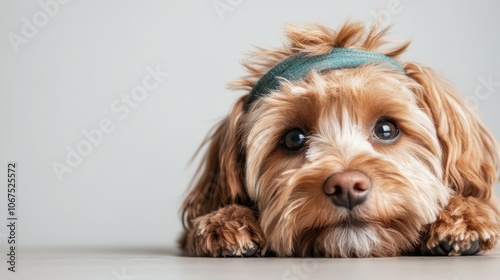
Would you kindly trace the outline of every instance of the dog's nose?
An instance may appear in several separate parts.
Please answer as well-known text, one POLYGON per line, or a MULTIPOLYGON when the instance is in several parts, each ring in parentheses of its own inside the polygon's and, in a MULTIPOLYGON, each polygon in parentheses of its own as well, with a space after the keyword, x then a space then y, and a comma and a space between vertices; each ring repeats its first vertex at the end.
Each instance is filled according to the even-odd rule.
POLYGON ((362 204, 366 199, 371 187, 371 179, 364 173, 357 170, 350 170, 337 173, 331 176, 324 182, 323 189, 325 193, 336 206, 343 207, 350 210, 356 206, 362 204))

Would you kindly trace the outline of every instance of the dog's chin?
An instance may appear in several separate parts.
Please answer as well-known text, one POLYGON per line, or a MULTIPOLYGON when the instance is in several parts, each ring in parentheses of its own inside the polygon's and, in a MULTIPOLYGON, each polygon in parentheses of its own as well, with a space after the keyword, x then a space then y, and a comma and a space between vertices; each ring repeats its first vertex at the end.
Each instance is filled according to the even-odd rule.
POLYGON ((295 250, 296 254, 305 257, 370 257, 374 247, 378 247, 380 242, 377 234, 374 229, 365 223, 357 222, 344 222, 318 229, 306 229, 297 237, 297 241, 295 245, 295 250))
POLYGON ((375 250, 373 249, 380 247, 380 238, 376 231, 373 227, 366 223, 355 221, 350 221, 346 222, 343 222, 334 226, 330 229, 330 233, 326 237, 323 246, 326 248, 325 253, 330 255, 330 257, 370 257, 375 250))
POLYGON ((394 229, 383 228, 377 223, 350 218, 332 225, 326 226, 319 229, 305 229, 302 233, 297 236, 296 249, 296 254, 304 257, 333 257, 340 258, 396 256, 403 251, 412 249, 412 239, 416 239, 417 235, 413 234, 404 235, 400 232, 394 229))

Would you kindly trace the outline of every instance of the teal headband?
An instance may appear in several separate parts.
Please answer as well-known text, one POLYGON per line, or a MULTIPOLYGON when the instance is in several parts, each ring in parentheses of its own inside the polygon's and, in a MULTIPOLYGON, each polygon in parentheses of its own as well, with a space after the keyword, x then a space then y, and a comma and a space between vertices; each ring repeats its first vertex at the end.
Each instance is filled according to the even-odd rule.
POLYGON ((305 53, 298 53, 287 58, 283 61, 273 67, 259 79, 249 94, 244 107, 248 109, 256 100, 272 91, 279 89, 280 85, 280 80, 296 81, 304 79, 307 74, 312 70, 320 72, 337 69, 355 68, 370 63, 385 63, 395 68, 400 71, 405 72, 401 64, 388 56, 377 53, 362 50, 343 48, 333 48, 329 53, 317 56, 312 56, 305 53))

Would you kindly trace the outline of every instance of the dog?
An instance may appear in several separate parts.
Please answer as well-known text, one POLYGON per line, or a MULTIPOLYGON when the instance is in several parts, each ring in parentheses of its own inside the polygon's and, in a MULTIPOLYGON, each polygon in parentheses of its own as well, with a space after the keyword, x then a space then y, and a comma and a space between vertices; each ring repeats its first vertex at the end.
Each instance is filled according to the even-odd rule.
POLYGON ((269 256, 286 257, 386 257, 406 255, 472 255, 489 251, 499 243, 500 229, 500 212, 493 198, 493 187, 499 178, 499 145, 473 112, 457 96, 454 89, 431 69, 413 62, 401 62, 398 57, 409 47, 409 42, 396 44, 385 38, 389 28, 382 29, 376 24, 368 28, 362 22, 348 21, 336 31, 316 23, 303 27, 286 25, 288 42, 276 50, 259 49, 243 64, 249 74, 229 85, 232 89, 245 91, 225 118, 210 133, 205 143, 209 147, 181 209, 184 229, 179 245, 192 256, 233 257, 269 256))

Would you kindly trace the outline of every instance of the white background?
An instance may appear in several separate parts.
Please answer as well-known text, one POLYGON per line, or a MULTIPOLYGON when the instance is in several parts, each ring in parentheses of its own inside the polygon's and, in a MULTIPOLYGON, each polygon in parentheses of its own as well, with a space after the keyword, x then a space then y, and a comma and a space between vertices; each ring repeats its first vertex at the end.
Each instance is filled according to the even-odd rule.
MULTIPOLYGON (((3 1, 0 5, 0 110, 0 206, 0 239, 6 235, 6 163, 10 160, 18 161, 18 239, 20 246, 49 245, 124 245, 151 246, 174 244, 181 230, 178 209, 197 164, 187 164, 209 129, 228 112, 231 105, 242 93, 230 92, 224 88, 226 83, 246 73, 239 63, 254 46, 277 47, 283 40, 282 28, 285 22, 302 23, 317 21, 334 28, 348 18, 373 21, 375 10, 384 10, 385 23, 394 23, 392 38, 413 41, 403 60, 413 60, 430 66, 453 82, 464 97, 474 98, 475 89, 481 85, 480 77, 500 82, 499 52, 500 1, 421 1, 401 0, 391 15, 388 10, 392 1, 239 1, 235 0, 163 1, 120 1, 74 0, 59 6, 57 13, 16 51, 8 37, 11 32, 21 36, 25 16, 30 22, 42 9, 38 1, 3 1), (65 163, 66 147, 75 148, 84 138, 82 130, 96 129, 103 118, 111 119, 116 128, 71 172, 64 174, 62 183, 58 180, 51 165, 54 161, 65 163), (146 67, 157 67, 171 74, 155 89, 123 120, 110 110, 110 104, 123 94, 129 95, 133 87, 140 85, 147 74, 146 67), (213 6, 222 3, 233 4, 232 10, 220 14, 213 6)), ((500 106, 500 86, 495 86, 489 95, 478 102, 478 113, 498 139, 500 135, 499 110, 500 106)))

